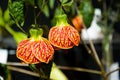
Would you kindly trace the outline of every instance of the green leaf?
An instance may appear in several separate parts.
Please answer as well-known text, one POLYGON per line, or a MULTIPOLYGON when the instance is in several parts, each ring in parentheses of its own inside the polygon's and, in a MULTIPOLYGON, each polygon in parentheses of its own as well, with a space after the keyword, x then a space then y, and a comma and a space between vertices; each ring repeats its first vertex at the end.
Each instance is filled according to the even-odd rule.
POLYGON ((69 1, 70 0, 61 0, 59 1, 63 4, 69 1))
POLYGON ((4 21, 2 17, 0 17, 0 27, 5 25, 4 21))
POLYGON ((64 7, 65 11, 70 12, 71 10, 71 8, 73 4, 73 0, 71 0, 68 2, 61 5, 64 7))
POLYGON ((18 32, 13 29, 13 28, 8 25, 5 25, 5 29, 12 35, 14 39, 17 44, 21 41, 25 39, 27 39, 27 35, 22 32, 18 32))
POLYGON ((81 3, 79 9, 80 7, 80 12, 83 16, 83 20, 87 28, 90 27, 94 14, 94 9, 90 1, 91 0, 85 0, 81 3))
POLYGON ((52 68, 50 78, 53 80, 68 80, 67 76, 60 70, 54 62, 53 61, 52 68), (59 76, 60 76, 60 77, 59 78, 59 76))
POLYGON ((47 2, 46 4, 46 0, 38 0, 38 6, 45 15, 47 17, 49 17, 49 8, 47 2))
POLYGON ((15 32, 14 36, 13 34, 14 40, 15 40, 17 44, 23 40, 27 39, 27 35, 21 32, 15 32))
POLYGON ((56 0, 49 0, 49 4, 51 9, 53 9, 55 1, 56 0))
POLYGON ((48 5, 45 5, 42 10, 44 11, 42 12, 46 15, 45 16, 49 17, 49 10, 48 5))
POLYGON ((4 13, 4 14, 3 18, 6 22, 10 20, 9 10, 7 9, 4 13))
POLYGON ((65 14, 61 6, 58 6, 55 11, 55 16, 56 16, 60 15, 65 14))
POLYGON ((62 6, 67 6, 68 7, 72 6, 73 2, 73 0, 71 0, 68 2, 63 4, 62 6))
POLYGON ((46 3, 45 4, 46 0, 38 0, 38 4, 37 2, 39 8, 42 10, 44 6, 46 3))
POLYGON ((0 27, 5 25, 4 21, 2 15, 3 17, 3 13, 1 7, 0 9, 0 27))
POLYGON ((22 0, 20 1, 15 1, 9 5, 9 8, 10 14, 14 19, 14 21, 19 23, 19 25, 23 26, 24 20, 24 12, 23 7, 24 9, 23 1, 22 0))

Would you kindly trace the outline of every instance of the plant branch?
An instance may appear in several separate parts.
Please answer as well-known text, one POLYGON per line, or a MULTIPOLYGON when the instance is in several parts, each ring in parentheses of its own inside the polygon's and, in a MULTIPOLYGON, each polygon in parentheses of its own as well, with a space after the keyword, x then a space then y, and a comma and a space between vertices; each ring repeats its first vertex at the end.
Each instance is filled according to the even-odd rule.
POLYGON ((86 72, 90 73, 97 74, 101 75, 101 71, 94 70, 82 68, 74 67, 61 66, 56 66, 59 68, 65 70, 71 70, 75 71, 86 72))
MULTIPOLYGON (((98 56, 95 48, 92 41, 89 36, 88 36, 88 40, 90 44, 90 48, 91 48, 93 54, 92 54, 100 69, 101 69, 102 75, 104 78, 105 79, 107 80, 106 74, 103 66, 98 56)), ((86 27, 84 23, 83 22, 83 26, 85 30, 85 32, 87 28, 86 27)), ((88 35, 88 33, 86 31, 87 34, 88 35)))
POLYGON ((14 20, 18 28, 26 34, 26 33, 21 27, 18 22, 11 13, 10 14, 14 20))
MULTIPOLYGON (((90 46, 91 48, 95 59, 100 68, 103 70, 102 63, 101 63, 96 51, 92 41, 89 36, 88 37, 88 42, 89 40, 90 46)), ((88 35, 87 31, 86 30, 87 29, 85 25, 83 23, 83 26, 85 30, 87 34, 88 35)))
MULTIPOLYGON (((41 77, 45 79, 46 80, 46 77, 34 72, 24 69, 11 66, 7 66, 8 69, 14 71, 23 73, 33 76, 37 77, 41 77)), ((52 80, 54 79, 50 79, 48 80, 52 80)))
POLYGON ((92 52, 91 49, 90 49, 82 38, 81 37, 81 41, 89 54, 93 53, 92 52))
POLYGON ((11 66, 7 66, 8 69, 19 72, 27 74, 33 76, 39 77, 41 76, 37 73, 35 73, 31 71, 20 68, 15 67, 11 66))
POLYGON ((22 66, 27 67, 30 66, 28 64, 24 64, 17 62, 7 62, 6 65, 11 66, 21 66, 24 67, 22 66))
MULTIPOLYGON (((76 67, 72 67, 64 66, 58 66, 57 64, 57 66, 59 69, 68 70, 78 71, 91 73, 101 75, 101 71, 88 69, 76 67)), ((7 64, 5 65, 10 66, 21 66, 28 67, 28 64, 23 64, 16 62, 7 62, 7 64)), ((23 73, 24 73, 24 72, 23 71, 23 73)))

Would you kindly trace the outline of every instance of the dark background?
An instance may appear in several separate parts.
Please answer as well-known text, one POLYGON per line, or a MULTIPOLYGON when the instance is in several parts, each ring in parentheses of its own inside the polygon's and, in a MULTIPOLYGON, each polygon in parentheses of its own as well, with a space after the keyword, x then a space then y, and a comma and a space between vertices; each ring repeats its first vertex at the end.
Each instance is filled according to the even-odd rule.
MULTIPOLYGON (((79 67, 83 68, 99 70, 99 68, 94 60, 87 52, 84 46, 80 43, 80 45, 71 49, 67 50, 60 50, 55 52, 55 56, 54 59, 56 64, 62 66, 79 67)), ((112 43, 112 50, 114 62, 118 62, 120 63, 120 32, 120 21, 118 21, 114 26, 113 38, 112 43)), ((62 70, 69 79, 70 80, 100 80, 100 78, 101 76, 94 74, 87 73, 85 72, 81 72, 69 70, 62 70)), ((8 61, 13 62, 19 61, 16 57, 15 53, 16 47, 16 45, 12 37, 13 36, 6 36, 8 37, 4 37, 2 41, 0 43, 1 43, 0 46, 5 49, 7 49, 9 53, 8 60, 8 61), (12 53, 11 55, 11 51, 12 49, 12 53)), ((12 80, 23 80, 21 79, 28 80, 38 80, 38 78, 24 74, 17 72, 11 71, 12 75, 12 80)), ((32 22, 33 22, 31 18, 32 18, 33 12, 30 11, 33 9, 30 5, 27 12, 32 14, 28 14, 26 18, 25 17, 26 21, 24 26, 24 30, 28 31, 28 29, 32 22)), ((100 58, 101 60, 102 56, 102 44, 100 40, 99 42, 95 43, 94 44, 100 58)), ((102 4, 97 0, 92 0, 93 6, 96 8, 101 8, 102 10, 102 4)), ((7 7, 7 0, 0 0, 0 5, 4 11, 7 7)), ((41 21, 44 21, 40 24, 43 24, 47 22, 47 25, 50 25, 50 19, 46 18, 43 18, 45 19, 41 21)), ((113 0, 112 8, 115 9, 116 9, 115 5, 120 1, 118 0, 113 0)), ((0 75, 5 75, 3 70, 1 67, 0 71, 0 75)), ((107 6, 109 6, 110 5, 110 1, 108 0, 107 1, 107 6)), ((22 67, 22 68, 30 70, 29 68, 22 67)), ((40 15, 42 16, 44 17, 44 15, 40 15)), ((15 28, 14 28, 14 29, 18 30, 15 28)), ((87 44, 88 46, 90 45, 88 44, 87 44)), ((52 14, 54 11, 53 9, 53 11, 52 14)))

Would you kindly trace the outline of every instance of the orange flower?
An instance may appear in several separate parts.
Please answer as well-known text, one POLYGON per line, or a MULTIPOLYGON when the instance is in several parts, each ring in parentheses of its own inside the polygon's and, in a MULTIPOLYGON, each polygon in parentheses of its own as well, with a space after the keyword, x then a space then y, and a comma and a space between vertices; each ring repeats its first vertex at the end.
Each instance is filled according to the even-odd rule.
POLYGON ((19 59, 26 63, 31 64, 35 64, 40 62, 35 56, 33 52, 33 43, 34 45, 33 41, 30 41, 30 39, 26 39, 28 40, 24 40, 20 42, 17 48, 17 50, 16 54, 19 59))
POLYGON ((54 50, 52 46, 49 41, 45 38, 44 39, 41 35, 37 36, 39 35, 32 37, 31 37, 27 39, 20 42, 17 48, 16 54, 19 59, 26 63, 31 64, 36 64, 42 62, 47 63, 52 59, 54 52, 54 50))
POLYGON ((78 31, 81 31, 83 27, 83 20, 81 15, 77 16, 76 17, 72 19, 72 22, 75 27, 78 31))
POLYGON ((65 19, 67 18, 66 15, 62 15, 58 17, 58 20, 56 26, 55 26, 50 29, 49 36, 49 40, 52 45, 58 48, 65 49, 69 49, 73 47, 74 45, 78 46, 80 41, 80 36, 78 32, 75 28, 68 24, 67 20, 65 19))

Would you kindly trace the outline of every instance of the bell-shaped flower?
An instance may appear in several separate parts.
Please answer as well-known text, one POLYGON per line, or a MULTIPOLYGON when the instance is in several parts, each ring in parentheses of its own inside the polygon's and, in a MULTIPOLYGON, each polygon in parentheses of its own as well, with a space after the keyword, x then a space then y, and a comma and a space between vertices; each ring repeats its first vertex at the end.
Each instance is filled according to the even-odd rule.
POLYGON ((31 37, 25 40, 21 41, 18 45, 16 53, 17 57, 24 62, 30 64, 36 64, 41 62, 48 63, 52 58, 54 54, 54 50, 52 46, 49 41, 45 38, 44 39, 41 35, 41 32, 43 32, 42 29, 31 29, 30 32, 31 37))
POLYGON ((83 20, 82 15, 78 15, 72 19, 72 23, 76 29, 77 29, 80 33, 83 28, 83 20))
POLYGON ((63 49, 69 49, 73 47, 74 46, 78 46, 80 41, 80 36, 77 30, 69 24, 68 24, 67 20, 67 16, 65 14, 57 16, 56 22, 57 20, 56 26, 55 26, 50 29, 49 36, 49 40, 52 45, 58 48, 63 49))

